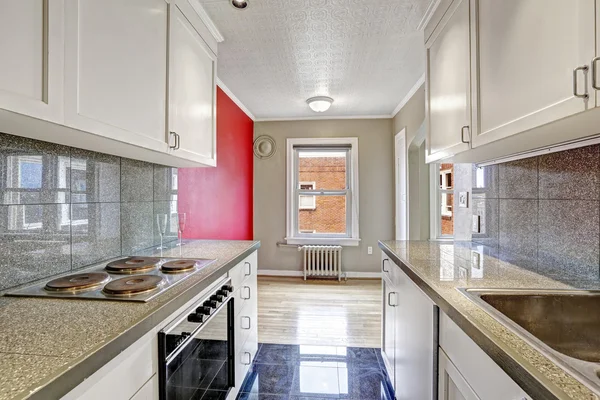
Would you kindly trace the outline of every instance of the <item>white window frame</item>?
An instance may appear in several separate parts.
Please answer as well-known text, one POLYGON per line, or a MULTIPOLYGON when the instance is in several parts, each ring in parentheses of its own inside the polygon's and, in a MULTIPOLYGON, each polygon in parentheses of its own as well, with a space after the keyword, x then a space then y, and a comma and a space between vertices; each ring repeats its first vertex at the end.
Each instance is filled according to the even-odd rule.
POLYGON ((440 174, 443 170, 440 169, 440 163, 431 163, 430 167, 430 236, 431 240, 445 240, 452 241, 454 237, 453 235, 443 235, 441 232, 441 219, 442 215, 441 208, 441 196, 442 192, 455 194, 453 188, 450 188, 442 190, 440 187, 440 174))
POLYGON ((348 246, 358 246, 360 241, 359 232, 359 192, 358 137, 342 137, 340 138, 288 138, 286 144, 286 243, 294 245, 317 244, 324 244, 348 246), (347 190, 347 226, 347 233, 342 235, 332 234, 316 234, 300 233, 297 226, 298 205, 296 199, 296 185, 297 167, 295 163, 295 146, 350 146, 347 174, 350 187, 347 190))
MULTIPOLYGON (((315 210, 316 208, 316 196, 312 195, 313 196, 307 195, 302 195, 299 197, 304 198, 310 198, 310 206, 303 206, 299 205, 299 210, 315 210)), ((309 185, 313 188, 310 190, 316 190, 316 182, 302 181, 299 182, 300 185, 309 185)))

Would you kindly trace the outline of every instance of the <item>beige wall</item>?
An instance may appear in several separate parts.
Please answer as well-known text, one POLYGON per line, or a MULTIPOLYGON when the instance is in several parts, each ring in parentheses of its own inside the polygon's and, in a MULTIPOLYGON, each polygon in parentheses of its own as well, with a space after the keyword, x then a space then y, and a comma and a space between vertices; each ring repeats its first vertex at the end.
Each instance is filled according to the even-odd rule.
POLYGON ((423 84, 398 113, 393 117, 393 131, 392 136, 399 132, 402 128, 407 127, 407 148, 410 146, 425 118, 425 89, 423 84))
POLYGON ((425 90, 423 84, 399 112, 394 116, 391 142, 393 146, 395 135, 406 127, 406 147, 408 154, 408 208, 409 222, 408 237, 412 240, 424 240, 429 238, 429 169, 425 162, 424 126, 425 114, 425 90))
POLYGON ((379 259, 380 253, 377 247, 377 240, 393 238, 394 187, 393 176, 393 143, 389 141, 392 128, 392 119, 369 119, 367 120, 325 120, 303 121, 255 122, 255 137, 266 135, 273 137, 277 145, 277 152, 272 158, 265 160, 255 160, 254 173, 255 196, 254 205, 254 238, 261 241, 261 248, 259 252, 259 270, 274 270, 301 271, 302 256, 295 248, 277 247, 276 243, 283 240, 286 234, 286 138, 321 137, 359 137, 359 224, 361 241, 359 247, 345 247, 343 251, 343 267, 350 272, 380 272, 379 259), (367 246, 373 246, 373 255, 367 255, 367 246))

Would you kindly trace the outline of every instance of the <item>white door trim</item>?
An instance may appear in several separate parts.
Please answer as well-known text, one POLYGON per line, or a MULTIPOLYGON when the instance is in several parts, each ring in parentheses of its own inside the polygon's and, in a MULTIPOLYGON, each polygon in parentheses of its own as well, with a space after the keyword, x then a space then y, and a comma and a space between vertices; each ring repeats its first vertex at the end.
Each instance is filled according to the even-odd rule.
POLYGON ((408 236, 408 190, 407 157, 406 134, 406 126, 395 135, 394 145, 395 195, 395 240, 407 240, 408 236), (403 171, 400 170, 402 165, 403 171))

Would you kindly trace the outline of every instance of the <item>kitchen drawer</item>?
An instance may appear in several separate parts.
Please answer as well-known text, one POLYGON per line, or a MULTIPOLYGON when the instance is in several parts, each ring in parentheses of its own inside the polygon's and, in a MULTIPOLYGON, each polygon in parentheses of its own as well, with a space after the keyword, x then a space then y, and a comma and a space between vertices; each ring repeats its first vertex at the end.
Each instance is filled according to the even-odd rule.
POLYGON ((235 311, 236 317, 249 303, 256 304, 257 302, 257 279, 256 275, 249 277, 249 279, 245 281, 234 291, 235 311))
POLYGON ((229 271, 229 277, 231 277, 232 283, 231 283, 236 291, 244 281, 253 276, 256 276, 257 270, 257 252, 255 251, 240 263, 239 263, 229 271))
POLYGON ((235 363, 235 384, 236 388, 240 388, 253 361, 255 357, 258 350, 258 342, 256 336, 250 335, 242 347, 240 351, 236 356, 235 363))
POLYGON ((257 335, 257 304, 256 300, 251 302, 247 302, 237 315, 235 318, 235 348, 237 353, 252 334, 257 335))
POLYGON ((479 398, 489 400, 520 399, 531 399, 462 329, 460 329, 446 314, 441 313, 440 317, 439 336, 440 346, 479 398))

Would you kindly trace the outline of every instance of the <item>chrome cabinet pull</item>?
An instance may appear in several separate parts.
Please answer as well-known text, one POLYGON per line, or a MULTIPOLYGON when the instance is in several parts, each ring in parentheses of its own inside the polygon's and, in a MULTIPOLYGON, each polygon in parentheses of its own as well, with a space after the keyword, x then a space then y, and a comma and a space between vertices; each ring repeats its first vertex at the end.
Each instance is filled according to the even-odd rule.
POLYGON ((241 295, 242 299, 247 300, 251 298, 251 288, 249 286, 245 286, 241 289, 247 289, 248 291, 248 297, 244 297, 243 293, 243 291, 241 295))
POLYGON ((589 69, 587 65, 586 65, 575 68, 573 71, 573 93, 574 97, 576 97, 586 99, 589 97, 587 90, 583 93, 579 93, 578 86, 578 81, 577 79, 578 71, 582 71, 585 73, 589 69))
POLYGON ((244 355, 247 356, 248 361, 246 362, 242 361, 243 364, 245 365, 249 365, 251 364, 251 360, 252 356, 250 352, 244 352, 244 355))
POLYGON ((384 259, 382 262, 382 268, 383 272, 389 273, 389 268, 387 271, 385 268, 386 262, 389 262, 389 259, 384 259))
POLYGON ((598 86, 597 77, 597 73, 596 69, 597 61, 599 61, 600 60, 600 56, 592 59, 591 64, 592 85, 593 89, 600 90, 600 87, 598 86))
POLYGON ((176 146, 175 150, 181 149, 180 148, 180 144, 181 138, 180 140, 180 135, 176 133, 176 146))
POLYGON ((391 296, 393 293, 395 297, 396 293, 397 292, 392 292, 388 293, 388 305, 392 307, 396 307, 398 305, 396 304, 392 304, 391 301, 391 296))
POLYGON ((245 276, 250 276, 252 273, 252 266, 250 262, 245 262, 245 266, 248 266, 247 273, 245 271, 245 276))
POLYGON ((169 148, 174 150, 178 149, 178 135, 176 132, 172 131, 171 131, 168 133, 174 137, 174 144, 169 146, 169 148))
POLYGON ((243 316, 242 318, 241 329, 248 330, 252 329, 251 328, 251 317, 247 316, 243 316), (247 319, 248 323, 247 327, 244 327, 243 320, 247 319))
POLYGON ((469 144, 471 140, 470 133, 470 129, 468 125, 466 125, 461 128, 461 142, 467 144, 469 144), (467 129, 469 133, 469 140, 465 141, 464 138, 464 130, 467 129))

